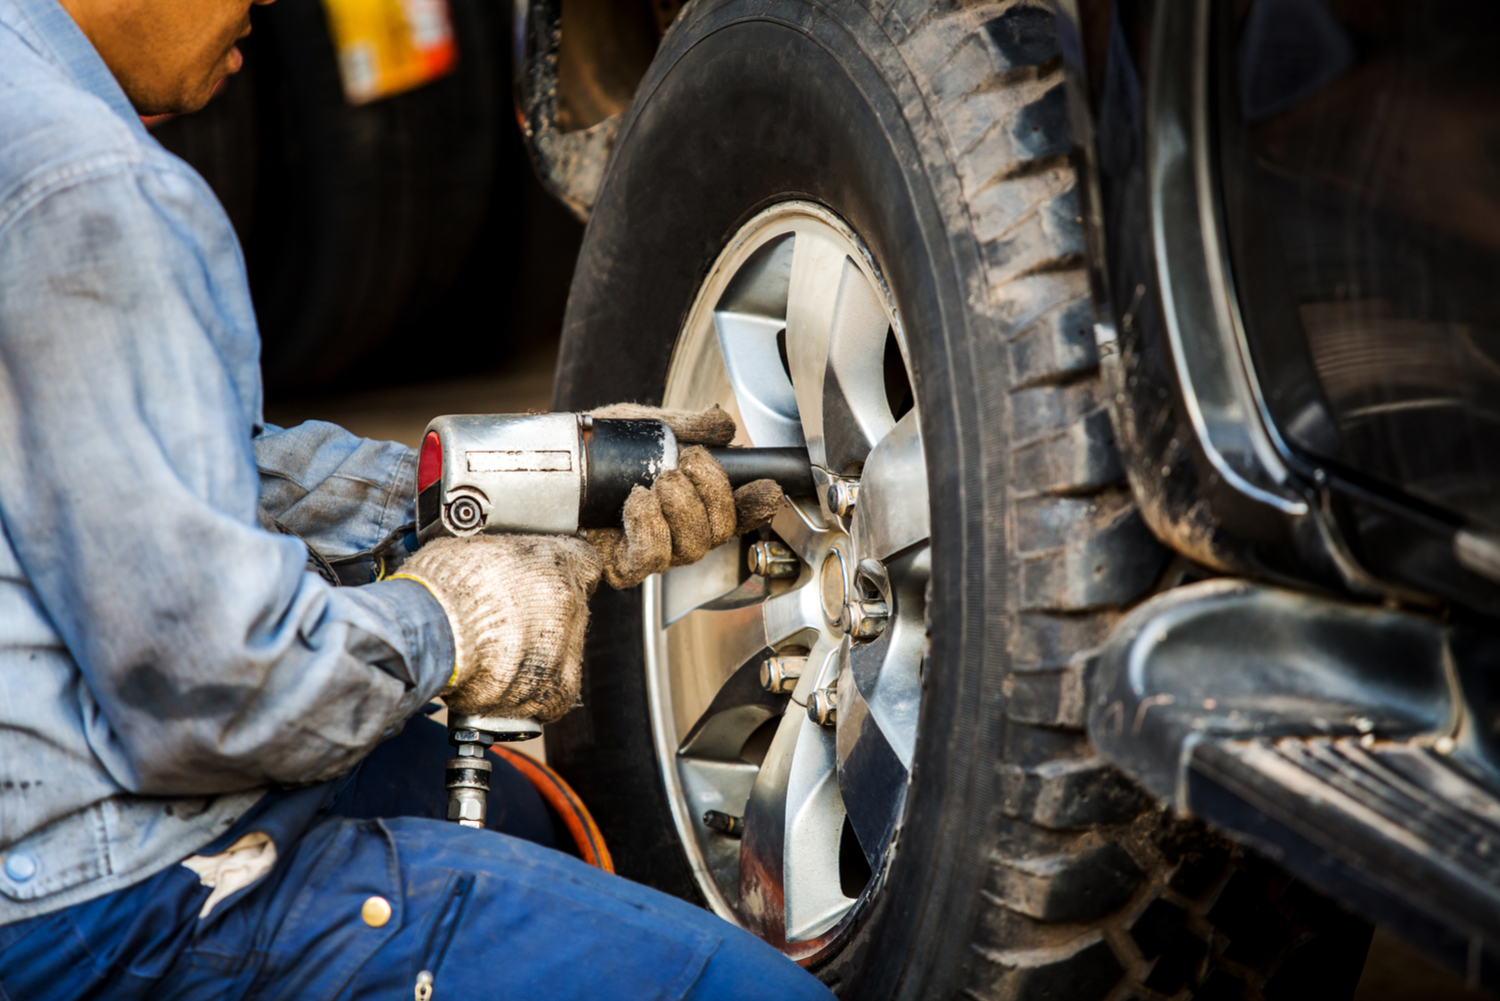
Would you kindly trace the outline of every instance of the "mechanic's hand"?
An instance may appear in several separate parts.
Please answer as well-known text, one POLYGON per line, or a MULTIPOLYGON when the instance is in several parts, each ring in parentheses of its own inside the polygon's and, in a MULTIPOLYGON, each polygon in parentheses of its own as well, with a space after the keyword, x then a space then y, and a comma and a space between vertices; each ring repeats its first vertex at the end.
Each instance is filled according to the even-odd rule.
POLYGON ((758 480, 732 491, 724 471, 702 446, 727 446, 737 433, 733 419, 717 405, 703 411, 665 410, 633 404, 617 404, 592 412, 597 419, 658 419, 669 425, 682 446, 677 469, 660 474, 650 490, 637 486, 626 501, 623 514, 624 530, 591 530, 589 538, 604 560, 604 579, 614 588, 637 587, 648 575, 698 561, 712 549, 737 536, 766 524, 783 502, 783 490, 771 479, 758 480))
POLYGON ((451 623, 455 644, 455 670, 448 686, 441 693, 450 710, 457 713, 537 719, 544 724, 558 719, 577 704, 581 678, 581 656, 588 619, 588 600, 600 580, 601 558, 589 544, 575 537, 511 535, 482 535, 466 538, 441 538, 425 544, 401 566, 399 577, 410 577, 426 585, 442 605, 451 623))

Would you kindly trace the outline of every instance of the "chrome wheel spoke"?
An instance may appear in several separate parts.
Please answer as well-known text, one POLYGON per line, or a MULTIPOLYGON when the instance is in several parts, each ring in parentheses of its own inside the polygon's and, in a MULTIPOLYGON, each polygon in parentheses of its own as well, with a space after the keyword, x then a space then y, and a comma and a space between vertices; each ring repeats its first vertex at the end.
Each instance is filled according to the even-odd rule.
POLYGON ((913 408, 875 445, 863 468, 851 529, 860 556, 884 560, 928 538, 930 534, 929 500, 924 451, 917 419, 917 412, 913 408))
MULTIPOLYGON (((808 675, 813 675, 834 653, 838 645, 818 632, 816 597, 808 588, 799 588, 753 605, 727 610, 700 609, 689 614, 668 630, 671 643, 680 655, 693 657, 696 685, 673 693, 682 740, 678 753, 694 757, 733 759, 751 730, 782 710, 784 697, 768 695, 760 685, 759 667, 775 648, 800 639, 810 644, 808 675)), ((805 690, 816 678, 804 675, 791 698, 805 704, 805 690)))
POLYGON ((662 575, 662 626, 669 626, 693 611, 701 608, 712 610, 732 609, 764 600, 766 593, 765 579, 747 574, 743 547, 739 539, 734 539, 711 551, 697 563, 669 570, 662 575))
MULTIPOLYGON (((808 670, 790 697, 767 693, 760 683, 761 655, 741 666, 715 694, 708 707, 688 731, 677 752, 677 772, 684 792, 693 806, 693 819, 706 855, 717 867, 738 866, 743 847, 721 834, 709 831, 704 822, 704 812, 715 809, 742 818, 747 832, 745 839, 752 846, 784 841, 785 811, 778 807, 766 813, 766 801, 781 803, 785 800, 785 781, 792 768, 777 769, 778 755, 785 754, 783 732, 797 733, 807 716, 799 702, 821 677, 837 671, 837 643, 822 637, 812 647, 807 658, 808 670), (780 716, 781 720, 769 751, 759 767, 744 758, 746 743, 761 726, 780 716), (759 808, 753 799, 753 789, 762 789, 759 808)), ((778 935, 783 925, 779 902, 772 925, 778 935)), ((724 891, 733 895, 739 905, 742 887, 724 886, 724 891)))
POLYGON ((785 835, 783 877, 785 909, 785 937, 788 942, 804 941, 827 929, 849 908, 850 900, 843 895, 838 878, 840 838, 844 821, 844 808, 838 785, 832 734, 803 717, 800 722, 784 795, 785 835))
POLYGON ((696 610, 666 629, 668 646, 672 656, 692 663, 695 670, 681 674, 672 690, 672 707, 677 729, 671 744, 677 745, 712 703, 721 688, 745 665, 759 662, 768 651, 761 605, 728 610, 696 610))
MULTIPOLYGON (((872 868, 888 846, 904 802, 913 755, 921 692, 919 668, 924 638, 921 621, 899 609, 887 631, 870 643, 854 644, 846 640, 840 652, 836 746, 839 784, 853 829, 872 868)), ((895 589, 897 602, 904 596, 900 587, 895 589)))
POLYGON ((787 700, 786 696, 769 694, 759 680, 762 658, 758 657, 743 664, 720 689, 684 739, 678 751, 679 756, 724 761, 738 761, 746 739, 762 724, 783 712, 787 700))
POLYGON ((762 617, 762 632, 768 647, 779 647, 800 641, 807 645, 821 627, 822 619, 816 595, 811 587, 802 587, 771 597, 759 606, 762 617))
POLYGON ((744 831, 740 847, 738 888, 741 915, 751 931, 772 941, 785 938, 784 866, 786 843, 786 791, 797 743, 805 718, 796 712, 784 715, 754 782, 744 813, 744 831))
POLYGON ((838 474, 862 460, 893 423, 884 388, 884 350, 890 322, 876 290, 844 248, 816 233, 799 233, 794 247, 787 310, 787 355, 803 431, 813 463, 838 474))
POLYGON ((759 447, 801 446, 805 442, 792 383, 782 363, 778 337, 786 326, 784 319, 724 310, 714 313, 714 323, 725 365, 740 410, 741 430, 759 447))
MULTIPOLYGON (((804 940, 824 930, 849 908, 837 881, 839 840, 845 815, 838 787, 833 733, 809 720, 804 712, 792 710, 783 717, 753 787, 745 813, 745 834, 741 846, 740 896, 743 910, 761 935, 789 942, 804 940)), ((836 669, 836 651, 829 649, 824 657, 809 657, 809 668, 819 659, 825 666, 804 676, 799 692, 822 684, 836 669)))
POLYGON ((805 562, 814 568, 828 547, 834 534, 820 522, 821 516, 816 510, 810 511, 795 503, 786 502, 772 520, 770 528, 805 562))
POLYGON ((786 316, 786 352, 802 426, 812 463, 825 466, 822 412, 823 376, 827 366, 829 335, 833 322, 833 313, 846 259, 844 249, 819 235, 805 232, 798 234, 795 240, 786 316))
POLYGON ((890 841, 907 789, 908 770, 897 756, 858 690, 852 685, 847 689, 840 687, 837 732, 837 778, 842 800, 856 837, 871 867, 875 867, 890 841))

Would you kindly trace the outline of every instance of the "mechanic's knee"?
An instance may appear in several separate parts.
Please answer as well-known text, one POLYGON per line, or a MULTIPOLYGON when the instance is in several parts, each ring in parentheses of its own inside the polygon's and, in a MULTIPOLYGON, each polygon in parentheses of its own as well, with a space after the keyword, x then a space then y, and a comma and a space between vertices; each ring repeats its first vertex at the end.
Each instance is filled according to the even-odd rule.
POLYGON ((737 928, 730 926, 725 929, 723 943, 710 959, 702 974, 683 1001, 748 1001, 773 998, 777 1001, 826 1001, 833 996, 817 979, 763 941, 737 928))

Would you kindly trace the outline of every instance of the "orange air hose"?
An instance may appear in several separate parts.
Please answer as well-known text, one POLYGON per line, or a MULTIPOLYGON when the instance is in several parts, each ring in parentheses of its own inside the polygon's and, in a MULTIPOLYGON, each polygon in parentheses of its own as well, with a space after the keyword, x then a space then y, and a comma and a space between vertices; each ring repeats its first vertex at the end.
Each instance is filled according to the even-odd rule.
POLYGON ((615 872, 612 860, 602 835, 592 816, 577 794, 555 771, 525 754, 495 744, 489 749, 520 771, 537 790, 550 807, 559 814, 573 839, 584 861, 609 873, 615 872))

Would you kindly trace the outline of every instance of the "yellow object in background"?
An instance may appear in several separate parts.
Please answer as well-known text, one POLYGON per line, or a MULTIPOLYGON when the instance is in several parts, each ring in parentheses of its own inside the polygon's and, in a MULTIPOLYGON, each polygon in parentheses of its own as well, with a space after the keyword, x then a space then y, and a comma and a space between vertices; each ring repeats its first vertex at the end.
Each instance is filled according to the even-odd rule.
POLYGON ((410 90, 450 73, 457 63, 457 49, 447 0, 323 0, 338 56, 341 77, 346 99, 352 104, 363 104, 410 90))

